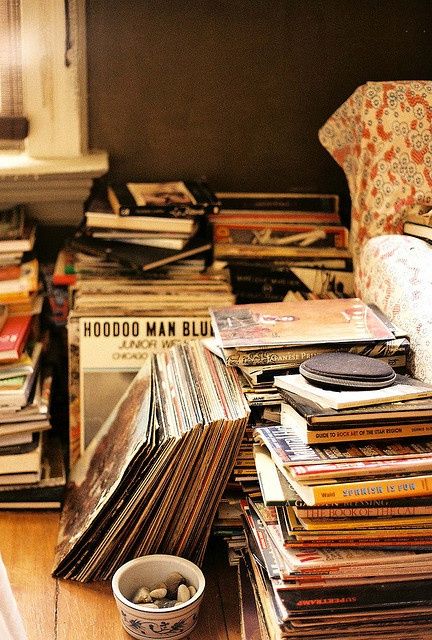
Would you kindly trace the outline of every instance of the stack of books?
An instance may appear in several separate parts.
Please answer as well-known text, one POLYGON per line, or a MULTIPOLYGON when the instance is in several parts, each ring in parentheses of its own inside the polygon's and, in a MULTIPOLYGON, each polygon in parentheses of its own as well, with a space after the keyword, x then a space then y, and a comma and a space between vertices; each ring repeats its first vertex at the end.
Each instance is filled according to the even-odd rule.
POLYGON ((141 369, 84 454, 73 467, 62 513, 54 572, 56 576, 83 581, 108 578, 124 562, 136 556, 159 552, 184 556, 199 564, 203 559, 212 524, 221 496, 231 472, 249 415, 249 411, 233 368, 228 368, 197 340, 156 353, 141 369))
POLYGON ((0 495, 4 486, 11 492, 13 485, 36 483, 40 481, 43 473, 42 458, 44 433, 51 429, 50 406, 52 375, 42 364, 44 347, 35 327, 35 319, 31 315, 7 316, 0 332, 0 495))
POLYGON ((10 315, 26 313, 34 315, 41 312, 42 298, 40 294, 39 271, 39 263, 32 253, 36 236, 36 225, 28 219, 24 206, 17 205, 8 209, 0 210, 0 304, 7 304, 10 315))
POLYGON ((221 205, 220 213, 211 216, 215 257, 228 263, 238 303, 268 302, 282 301, 287 295, 293 299, 306 299, 318 297, 353 296, 354 288, 351 258, 348 247, 349 237, 348 229, 341 223, 339 212, 339 199, 337 195, 296 193, 216 193, 221 205))
POLYGON ((47 437, 52 428, 50 412, 50 405, 53 371, 46 366, 45 357, 49 337, 41 327, 41 317, 43 299, 43 289, 40 278, 39 263, 32 252, 36 234, 36 226, 27 217, 24 206, 18 205, 0 212, 0 508, 16 508, 28 505, 59 506, 59 493, 65 484, 64 473, 57 473, 61 452, 58 443, 51 446, 51 440, 47 437), (55 476, 63 476, 61 480, 56 480, 57 490, 44 493, 41 488, 53 483, 51 470, 56 466, 55 476))
MULTIPOLYGON (((274 377, 274 384, 281 396, 280 413, 273 408, 273 420, 255 424, 253 453, 262 496, 246 495, 241 501, 242 517, 247 544, 241 562, 241 575, 250 577, 255 599, 255 613, 262 638, 285 638, 322 640, 326 638, 425 638, 431 634, 432 590, 432 539, 430 535, 432 512, 432 386, 398 373, 390 386, 378 389, 342 390, 309 381, 299 372, 274 377)), ((316 327, 322 318, 316 316, 316 327)))

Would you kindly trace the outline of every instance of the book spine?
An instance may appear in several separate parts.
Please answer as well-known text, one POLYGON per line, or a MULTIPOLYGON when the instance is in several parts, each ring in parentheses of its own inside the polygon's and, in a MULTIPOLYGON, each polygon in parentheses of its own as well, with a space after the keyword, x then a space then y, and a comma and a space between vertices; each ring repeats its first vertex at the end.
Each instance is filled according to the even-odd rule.
POLYGON ((217 197, 221 200, 222 210, 240 210, 263 211, 267 212, 274 211, 280 211, 296 213, 308 213, 312 212, 323 213, 339 213, 339 196, 335 194, 308 194, 286 193, 234 193, 216 193, 217 197))
POLYGON ((304 518, 319 519, 323 518, 330 519, 336 519, 367 518, 371 517, 386 518, 400 516, 432 515, 432 505, 404 506, 393 506, 388 506, 376 507, 366 506, 320 507, 301 507, 293 506, 297 515, 304 518))
POLYGON ((307 246, 255 245, 248 243, 231 244, 228 242, 215 242, 215 257, 220 259, 239 258, 237 257, 263 259, 274 258, 293 258, 297 257, 306 258, 348 258, 352 256, 347 248, 343 248, 327 246, 321 247, 307 246))
POLYGON ((340 215, 336 213, 302 212, 294 212, 279 210, 270 210, 222 209, 221 212, 215 215, 209 215, 210 222, 219 222, 228 224, 241 222, 258 225, 263 224, 292 224, 333 225, 341 225, 340 215))
POLYGON ((318 347, 307 347, 284 349, 276 349, 249 351, 235 351, 227 354, 227 364, 235 366, 246 366, 280 364, 294 365, 298 366, 307 359, 315 355, 337 350, 343 352, 355 353, 361 355, 366 355, 370 357, 378 358, 389 363, 392 367, 392 361, 400 367, 406 366, 409 343, 405 338, 401 340, 397 339, 381 344, 372 345, 368 344, 362 345, 334 345, 318 347))
POLYGON ((327 428, 318 430, 306 429, 306 435, 298 434, 301 439, 307 444, 326 444, 338 442, 396 438, 401 438, 432 435, 432 424, 415 422, 411 424, 381 424, 373 425, 369 424, 363 427, 357 427, 347 426, 342 429, 329 429, 327 428))
POLYGON ((409 606, 432 605, 432 580, 404 580, 406 581, 362 584, 358 585, 353 584, 342 587, 329 587, 309 588, 288 590, 278 589, 277 594, 284 606, 290 611, 332 611, 352 611, 362 608, 384 606, 409 606))
POLYGON ((357 502, 372 498, 384 499, 424 495, 432 495, 432 475, 421 475, 416 476, 388 478, 339 483, 334 485, 325 485, 308 487, 311 500, 309 505, 309 500, 305 500, 309 506, 324 504, 331 504, 357 502))

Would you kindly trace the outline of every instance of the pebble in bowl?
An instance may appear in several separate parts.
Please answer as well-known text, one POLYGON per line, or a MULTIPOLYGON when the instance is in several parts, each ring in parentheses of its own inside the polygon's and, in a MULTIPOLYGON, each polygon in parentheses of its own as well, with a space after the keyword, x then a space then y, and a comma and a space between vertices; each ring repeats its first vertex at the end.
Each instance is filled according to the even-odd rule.
POLYGON ((187 559, 177 556, 161 554, 155 554, 136 558, 122 565, 115 573, 112 579, 112 588, 123 627, 133 638, 154 640, 164 638, 176 640, 188 636, 196 624, 205 586, 205 578, 199 567, 187 559))

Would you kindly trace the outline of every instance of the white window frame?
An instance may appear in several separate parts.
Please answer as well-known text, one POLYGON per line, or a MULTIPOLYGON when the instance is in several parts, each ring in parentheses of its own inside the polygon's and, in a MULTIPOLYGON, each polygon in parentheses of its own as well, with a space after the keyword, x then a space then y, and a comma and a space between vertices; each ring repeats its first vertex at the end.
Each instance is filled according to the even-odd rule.
POLYGON ((23 90, 23 113, 29 118, 30 130, 23 150, 0 151, 0 206, 21 202, 29 204, 35 218, 50 224, 76 224, 82 215, 82 204, 87 197, 94 178, 104 174, 108 169, 107 152, 88 150, 85 0, 69 0, 69 48, 66 44, 67 25, 65 11, 65 2, 61 0, 21 0, 22 66, 23 90))

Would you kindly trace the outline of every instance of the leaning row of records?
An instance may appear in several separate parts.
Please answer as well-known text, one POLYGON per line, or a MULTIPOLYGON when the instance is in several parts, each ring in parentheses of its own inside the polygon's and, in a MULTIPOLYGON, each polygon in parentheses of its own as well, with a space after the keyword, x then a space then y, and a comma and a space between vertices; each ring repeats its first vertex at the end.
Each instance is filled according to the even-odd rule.
POLYGON ((202 562, 216 511, 235 459, 250 412, 233 370, 227 367, 198 341, 190 341, 153 354, 139 371, 89 445, 71 470, 71 483, 63 506, 54 572, 56 576, 83 581, 108 578, 121 563, 137 555, 160 552, 182 555, 198 563, 202 562))

